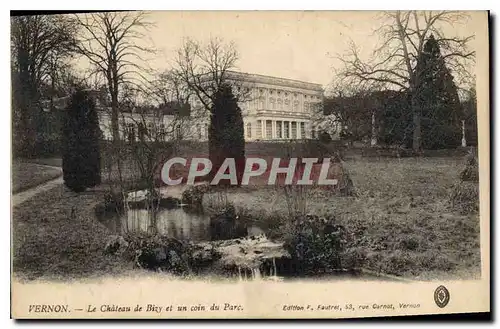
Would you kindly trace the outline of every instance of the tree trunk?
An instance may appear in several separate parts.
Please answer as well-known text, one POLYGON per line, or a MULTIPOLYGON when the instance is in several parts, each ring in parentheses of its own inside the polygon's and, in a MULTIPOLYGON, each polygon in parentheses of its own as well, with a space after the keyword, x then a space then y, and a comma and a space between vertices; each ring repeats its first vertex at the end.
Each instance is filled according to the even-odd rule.
POLYGON ((371 130, 371 145, 372 147, 377 145, 378 144, 378 140, 376 124, 376 120, 375 111, 372 111, 371 130))
POLYGON ((467 146, 465 130, 465 120, 462 120, 462 147, 466 147, 467 146))
POLYGON ((112 133, 113 141, 115 145, 119 142, 120 137, 119 132, 119 112, 117 96, 118 95, 114 94, 112 95, 111 108, 111 121, 112 133))
MULTIPOLYGON (((123 184, 122 165, 121 157, 122 157, 121 143, 119 131, 119 114, 118 91, 118 83, 114 83, 117 80, 108 75, 109 90, 111 97, 111 119, 112 141, 113 156, 116 162, 118 174, 118 178, 120 187, 120 192, 124 193, 123 192, 124 188, 123 184)), ((113 166, 113 164, 110 165, 113 166)))
POLYGON ((33 85, 29 70, 29 65, 27 55, 23 53, 18 53, 19 62, 18 66, 19 74, 19 90, 16 94, 16 101, 17 111, 19 111, 19 120, 18 131, 16 131, 16 138, 20 139, 19 144, 21 149, 21 153, 26 156, 32 155, 35 150, 36 138, 35 113, 34 108, 36 92, 36 87, 33 85))
POLYGON ((34 155, 35 150, 36 146, 36 113, 34 105, 35 103, 34 99, 35 97, 31 87, 29 86, 23 86, 24 89, 22 93, 21 108, 21 122, 22 136, 23 144, 22 142, 23 153, 25 152, 26 155, 34 155))
POLYGON ((413 149, 416 153, 420 153, 422 148, 421 143, 421 122, 420 107, 417 101, 416 96, 414 91, 411 92, 412 96, 411 105, 412 109, 413 127, 413 144, 412 142, 413 149))

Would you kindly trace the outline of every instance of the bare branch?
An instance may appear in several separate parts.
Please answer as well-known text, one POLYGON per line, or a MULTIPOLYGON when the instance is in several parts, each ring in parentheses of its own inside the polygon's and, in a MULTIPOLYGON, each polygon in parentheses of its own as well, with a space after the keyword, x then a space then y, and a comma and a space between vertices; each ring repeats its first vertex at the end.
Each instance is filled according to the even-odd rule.
MULTIPOLYGON (((371 62, 365 62, 360 58, 356 47, 352 45, 349 54, 337 58, 344 64, 340 75, 365 81, 370 81, 380 83, 384 86, 395 86, 399 88, 410 89, 416 84, 414 73, 416 62, 423 50, 424 43, 431 33, 437 36, 437 40, 443 53, 443 57, 449 65, 453 65, 462 71, 466 66, 458 64, 456 58, 472 60, 475 54, 466 48, 473 36, 463 38, 444 36, 441 28, 443 24, 456 24, 466 18, 462 13, 454 11, 424 12, 414 11, 396 12, 387 12, 383 14, 384 23, 374 32, 383 38, 381 44, 373 52, 373 58, 371 62)), ((462 72, 458 74, 467 74, 462 72)))

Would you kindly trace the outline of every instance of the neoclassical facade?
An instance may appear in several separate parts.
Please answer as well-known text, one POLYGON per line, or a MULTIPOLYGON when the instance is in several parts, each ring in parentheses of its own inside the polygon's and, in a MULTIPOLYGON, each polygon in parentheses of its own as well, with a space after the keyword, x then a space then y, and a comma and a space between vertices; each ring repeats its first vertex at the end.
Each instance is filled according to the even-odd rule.
MULTIPOLYGON (((233 84, 234 88, 243 88, 245 96, 243 101, 239 103, 243 116, 245 140, 250 141, 280 141, 294 139, 305 139, 316 138, 322 120, 318 120, 318 115, 323 97, 323 91, 322 86, 318 84, 288 79, 255 74, 242 73, 230 71, 226 73, 227 81, 233 84)), ((173 137, 182 139, 204 141, 208 140, 209 115, 202 105, 199 99, 193 97, 190 104, 191 108, 191 117, 180 120, 172 115, 153 113, 145 115, 132 112, 128 113, 122 113, 120 117, 120 134, 123 139, 131 139, 138 140, 140 132, 137 124, 141 123, 147 130, 162 135, 161 139, 167 140, 173 137)), ((104 139, 112 139, 109 111, 99 111, 100 125, 104 139)))
MULTIPOLYGON (((312 118, 323 98, 323 90, 321 85, 317 84, 282 78, 253 74, 234 72, 227 72, 227 80, 232 81, 240 88, 245 88, 245 100, 239 103, 243 115, 245 136, 246 141, 267 140, 307 139, 315 137, 312 118)), ((208 138, 208 122, 206 119, 196 124, 194 136, 198 139, 204 140, 208 138)), ((196 100, 191 104, 195 112, 202 108, 200 100, 196 100)))

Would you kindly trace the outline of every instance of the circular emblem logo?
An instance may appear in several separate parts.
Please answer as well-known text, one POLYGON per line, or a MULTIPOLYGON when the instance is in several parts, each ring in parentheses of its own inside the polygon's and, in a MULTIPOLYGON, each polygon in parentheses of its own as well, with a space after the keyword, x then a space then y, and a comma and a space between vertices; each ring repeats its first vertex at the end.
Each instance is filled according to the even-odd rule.
POLYGON ((449 290, 448 292, 447 288, 441 285, 435 290, 434 295, 434 300, 438 307, 443 308, 449 303, 450 297, 449 290))

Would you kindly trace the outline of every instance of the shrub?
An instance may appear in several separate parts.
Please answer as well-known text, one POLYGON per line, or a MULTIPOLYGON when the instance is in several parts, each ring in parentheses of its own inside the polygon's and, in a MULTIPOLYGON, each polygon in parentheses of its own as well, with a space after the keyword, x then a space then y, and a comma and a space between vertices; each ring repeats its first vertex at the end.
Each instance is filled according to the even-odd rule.
POLYGON ((476 182, 463 181, 456 184, 453 188, 450 197, 451 206, 458 211, 463 214, 475 213, 479 211, 479 184, 476 182))
POLYGON ((124 238, 128 245, 126 257, 134 261, 138 267, 150 270, 160 270, 182 275, 186 275, 200 270, 210 264, 220 256, 213 248, 208 249, 204 247, 187 242, 163 236, 141 233, 127 234, 124 238))
MULTIPOLYGON (((236 99, 233 94, 230 85, 224 84, 216 92, 211 112, 212 112, 209 130, 209 156, 212 163, 212 170, 210 176, 212 178, 218 170, 226 158, 231 158, 235 159, 238 182, 240 184, 243 173, 245 162, 245 146, 243 120, 241 112, 236 99)), ((227 181, 222 180, 220 184, 227 184, 227 181)))
POLYGON ((466 160, 465 168, 461 171, 460 176, 460 180, 463 181, 473 181, 477 182, 479 181, 479 177, 478 162, 476 155, 472 151, 467 155, 466 160))
POLYGON ((334 218, 320 218, 317 216, 307 215, 296 219, 289 230, 285 245, 292 258, 292 261, 295 265, 295 269, 298 274, 303 274, 323 272, 334 270, 338 270, 343 268, 342 260, 346 239, 346 233, 344 227, 336 224, 334 218))
POLYGON ((323 131, 319 134, 318 138, 321 143, 327 144, 331 142, 332 140, 330 134, 324 131, 323 131))
POLYGON ((192 205, 190 206, 197 207, 201 207, 202 205, 203 197, 205 193, 209 191, 210 186, 207 184, 199 184, 201 185, 196 185, 188 187, 185 191, 183 191, 181 199, 182 203, 192 205))
POLYGON ((66 112, 63 129, 63 177, 66 186, 76 192, 82 192, 87 188, 100 184, 101 180, 100 173, 99 134, 100 133, 97 114, 95 108, 95 104, 88 92, 82 91, 77 91, 72 95, 71 100, 66 112))

